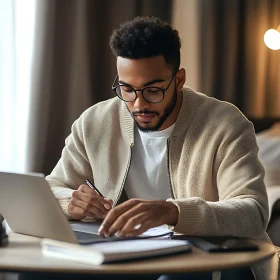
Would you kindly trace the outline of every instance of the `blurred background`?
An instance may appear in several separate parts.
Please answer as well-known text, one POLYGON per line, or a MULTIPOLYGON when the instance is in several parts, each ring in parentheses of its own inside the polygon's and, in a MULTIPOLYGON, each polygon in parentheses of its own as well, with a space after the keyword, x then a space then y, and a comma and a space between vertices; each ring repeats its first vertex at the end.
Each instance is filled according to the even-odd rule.
MULTIPOLYGON (((280 0, 0 0, 0 163, 0 171, 50 173, 60 157, 65 138, 69 135, 73 121, 87 108, 103 100, 114 97, 111 86, 116 75, 115 59, 111 52, 108 44, 110 35, 114 29, 119 27, 120 23, 138 16, 156 16, 169 23, 178 30, 182 42, 181 59, 187 75, 186 85, 213 97, 233 103, 253 122, 270 123, 280 120, 280 50, 271 50, 264 43, 264 33, 271 28, 280 30, 280 0)), ((276 155, 280 161, 279 149, 280 139, 273 149, 266 145, 263 154, 274 160, 270 165, 274 178, 279 178, 280 170, 274 167, 276 155)), ((280 222, 280 203, 277 223, 272 224, 268 230, 274 244, 280 246, 279 234, 280 222)), ((275 193, 268 193, 272 198, 279 197, 275 193)), ((280 135, 280 122, 276 133, 280 135)), ((4 275, 0 275, 0 279, 9 279, 4 275)), ((264 156, 260 159, 265 162, 264 156)))
POLYGON ((111 88, 116 73, 115 60, 109 48, 109 37, 113 30, 119 27, 120 23, 138 16, 155 16, 167 21, 178 31, 182 41, 182 67, 186 68, 187 78, 186 84, 196 90, 219 99, 234 103, 249 119, 280 119, 280 50, 271 50, 264 43, 264 33, 271 28, 277 29, 280 24, 280 0, 54 0, 0 0, 0 166, 0 171, 27 172, 40 172, 49 174, 59 159, 65 138, 69 135, 72 123, 87 108, 98 102, 115 96, 111 88))

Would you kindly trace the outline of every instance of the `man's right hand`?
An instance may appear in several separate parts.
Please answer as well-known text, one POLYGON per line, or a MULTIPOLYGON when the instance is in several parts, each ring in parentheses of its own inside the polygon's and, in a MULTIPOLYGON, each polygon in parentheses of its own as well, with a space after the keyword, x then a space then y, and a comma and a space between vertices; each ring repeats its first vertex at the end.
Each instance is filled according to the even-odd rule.
POLYGON ((95 191, 88 186, 82 183, 77 190, 73 192, 67 211, 70 216, 75 219, 80 220, 88 216, 91 217, 104 219, 111 208, 112 208, 113 202, 112 200, 103 198, 95 191))

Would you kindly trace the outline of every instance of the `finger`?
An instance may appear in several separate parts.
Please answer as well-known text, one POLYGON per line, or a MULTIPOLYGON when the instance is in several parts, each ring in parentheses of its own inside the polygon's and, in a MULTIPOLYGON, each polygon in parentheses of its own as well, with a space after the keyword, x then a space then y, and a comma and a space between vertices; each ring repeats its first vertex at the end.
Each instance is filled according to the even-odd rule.
POLYGON ((114 203, 112 199, 107 199, 109 200, 106 199, 110 205, 110 209, 111 208, 113 207, 113 203, 114 203))
POLYGON ((141 227, 137 228, 136 228, 129 233, 128 233, 124 236, 137 236, 142 234, 148 230, 149 229, 156 226, 158 226, 161 224, 155 224, 150 220, 145 220, 141 222, 141 227))
POLYGON ((102 236, 107 236, 109 235, 108 230, 117 219, 125 212, 132 208, 137 202, 136 201, 138 200, 129 200, 111 209, 108 213, 106 217, 100 227, 98 233, 102 236))
POLYGON ((83 184, 79 186, 78 190, 80 190, 80 191, 85 193, 90 194, 97 199, 104 208, 108 210, 112 208, 112 206, 108 202, 109 200, 105 198, 104 198, 101 196, 94 190, 87 185, 83 184))
POLYGON ((78 207, 72 204, 69 204, 67 211, 70 216, 75 219, 80 220, 88 216, 92 216, 90 215, 92 214, 84 209, 78 207))
POLYGON ((83 184, 79 186, 78 190, 84 192, 84 193, 93 194, 97 192, 91 188, 87 185, 85 184, 83 184))
POLYGON ((95 217, 102 218, 104 219, 106 215, 106 213, 105 213, 98 208, 91 204, 85 202, 81 200, 73 200, 72 204, 77 207, 86 210, 86 211, 91 214, 88 216, 93 216, 95 217))
MULTIPOLYGON (((118 235, 119 237, 126 236, 135 236, 141 234, 147 230, 149 228, 145 228, 148 226, 147 221, 150 221, 153 217, 150 216, 148 212, 143 212, 145 213, 139 213, 139 214, 134 216, 130 219, 127 222, 119 232, 118 235)), ((152 224, 154 223, 149 223, 152 224)))
POLYGON ((81 191, 74 191, 72 195, 73 199, 76 200, 80 200, 88 204, 94 205, 93 206, 98 208, 99 210, 105 214, 109 213, 108 212, 108 209, 105 208, 100 201, 98 197, 98 195, 94 194, 85 193, 81 191))
MULTIPOLYGON (((135 217, 139 217, 138 215, 144 212, 146 212, 147 209, 147 207, 145 204, 141 203, 134 206, 134 207, 128 210, 119 216, 107 230, 107 235, 111 236, 117 232, 121 232, 125 226, 129 223, 133 228, 131 228, 131 230, 134 229, 135 226, 137 226, 137 220, 134 221, 135 217)), ((146 213, 144 214, 147 215, 146 213)))
POLYGON ((113 204, 113 200, 109 199, 106 199, 105 197, 106 204, 105 202, 104 207, 108 210, 110 210, 112 208, 113 204))

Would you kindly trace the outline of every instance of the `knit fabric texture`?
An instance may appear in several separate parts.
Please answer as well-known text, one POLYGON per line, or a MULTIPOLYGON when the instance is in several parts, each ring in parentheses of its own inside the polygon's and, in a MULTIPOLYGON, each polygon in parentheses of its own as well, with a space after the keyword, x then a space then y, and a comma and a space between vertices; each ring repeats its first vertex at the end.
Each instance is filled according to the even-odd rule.
MULTIPOLYGON (((254 238, 260 240, 269 240, 265 232, 268 221, 268 205, 267 196, 263 180, 264 174, 263 168, 258 159, 258 150, 253 126, 234 105, 212 98, 185 87, 182 92, 183 102, 173 132, 168 141, 168 168, 169 172, 171 196, 169 200, 178 206, 179 212, 178 222, 171 230, 188 235, 203 236, 233 236, 254 238)), ((49 184, 68 218, 67 209, 73 191, 85 182, 85 178, 91 179, 101 192, 108 198, 113 200, 115 205, 120 201, 131 158, 131 148, 134 142, 134 121, 124 103, 118 97, 96 104, 85 111, 73 124, 71 133, 66 140, 61 158, 50 175, 46 177, 49 184)), ((261 265, 254 266, 255 279, 274 279, 268 272, 269 260, 261 265)))

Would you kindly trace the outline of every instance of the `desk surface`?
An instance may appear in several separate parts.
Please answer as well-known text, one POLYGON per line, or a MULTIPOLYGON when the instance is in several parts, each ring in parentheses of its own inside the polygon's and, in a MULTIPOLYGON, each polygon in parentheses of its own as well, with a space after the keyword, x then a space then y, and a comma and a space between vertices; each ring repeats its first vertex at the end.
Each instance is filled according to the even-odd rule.
POLYGON ((268 243, 254 241, 261 248, 256 252, 217 253, 207 253, 194 247, 192 252, 183 254, 153 259, 142 260, 119 264, 109 264, 97 266, 83 264, 59 260, 45 257, 41 253, 40 238, 11 233, 9 235, 10 242, 8 247, 0 248, 0 270, 5 271, 25 271, 52 272, 85 273, 103 274, 150 273, 176 273, 202 271, 211 271, 244 266, 248 266, 269 258, 273 256, 275 252, 273 245, 268 243))

